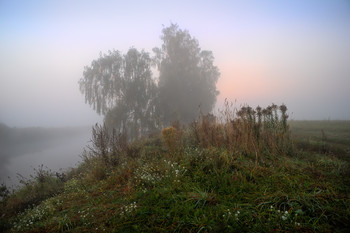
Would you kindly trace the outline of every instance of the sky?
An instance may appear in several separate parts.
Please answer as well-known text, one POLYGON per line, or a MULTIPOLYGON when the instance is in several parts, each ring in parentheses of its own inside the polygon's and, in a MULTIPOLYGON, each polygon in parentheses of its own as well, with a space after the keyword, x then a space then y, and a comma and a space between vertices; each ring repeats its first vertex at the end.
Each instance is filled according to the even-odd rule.
POLYGON ((220 93, 217 100, 217 109, 221 107, 226 98, 238 105, 247 104, 253 107, 258 105, 265 107, 271 103, 288 105, 290 119, 301 120, 333 120, 350 119, 350 0, 304 0, 284 1, 280 0, 214 1, 102 1, 64 1, 30 1, 0 0, 0 122, 12 127, 27 127, 31 126, 50 127, 89 125, 102 121, 103 117, 98 115, 84 100, 84 95, 80 93, 78 83, 83 74, 84 67, 99 57, 100 52, 105 53, 114 49, 124 53, 131 47, 152 52, 152 48, 161 46, 161 30, 173 23, 177 23, 181 29, 187 29, 191 35, 197 39, 202 49, 212 51, 221 74, 217 86, 220 93))

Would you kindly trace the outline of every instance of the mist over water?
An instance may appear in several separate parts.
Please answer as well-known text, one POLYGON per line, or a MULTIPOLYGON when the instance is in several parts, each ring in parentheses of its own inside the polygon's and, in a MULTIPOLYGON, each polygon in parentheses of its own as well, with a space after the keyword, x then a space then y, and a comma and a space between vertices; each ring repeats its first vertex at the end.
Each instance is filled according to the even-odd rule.
POLYGON ((0 182, 4 182, 7 186, 15 188, 19 184, 18 173, 25 178, 30 178, 30 175, 34 175, 36 169, 43 164, 43 169, 52 171, 53 172, 61 172, 66 170, 71 167, 75 167, 82 160, 80 156, 84 147, 88 145, 91 137, 91 127, 79 127, 75 128, 36 129, 32 128, 26 129, 18 129, 10 128, 13 137, 10 141, 8 139, 11 135, 11 133, 6 135, 7 139, 3 138, 5 137, 0 138, 0 145, 1 149, 0 154, 0 182), (7 145, 3 142, 7 140, 7 145), (16 137, 13 136, 16 133, 16 137))

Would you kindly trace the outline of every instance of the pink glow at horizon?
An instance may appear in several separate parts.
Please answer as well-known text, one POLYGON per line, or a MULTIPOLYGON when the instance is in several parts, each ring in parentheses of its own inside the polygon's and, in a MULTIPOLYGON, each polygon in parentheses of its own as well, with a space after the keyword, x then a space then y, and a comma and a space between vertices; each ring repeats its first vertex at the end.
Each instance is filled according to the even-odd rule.
POLYGON ((84 98, 79 91, 78 82, 82 75, 84 66, 88 65, 102 53, 115 49, 125 52, 131 47, 145 50, 151 53, 152 48, 161 46, 160 36, 162 28, 173 22, 178 24, 180 28, 188 30, 198 41, 202 50, 211 50, 221 74, 217 86, 220 92, 216 107, 220 107, 226 98, 239 104, 259 105, 263 107, 273 103, 280 104, 285 103, 295 119, 350 119, 350 42, 350 2, 346 0, 324 1, 315 0, 305 1, 300 0, 290 1, 181 1, 83 1, 16 1, 5 0, 0 2, 0 121, 11 126, 60 126, 90 124, 103 120, 84 102, 84 98))

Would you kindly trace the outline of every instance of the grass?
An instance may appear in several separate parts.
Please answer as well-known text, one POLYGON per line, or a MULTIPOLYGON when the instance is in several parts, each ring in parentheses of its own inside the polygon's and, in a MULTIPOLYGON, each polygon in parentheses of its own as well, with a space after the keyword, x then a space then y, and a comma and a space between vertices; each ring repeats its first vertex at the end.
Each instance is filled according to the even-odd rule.
MULTIPOLYGON (((350 130, 343 130, 350 122, 292 122, 284 125, 284 120, 280 113, 269 119, 259 121, 257 111, 249 114, 247 109, 245 114, 232 116, 227 120, 220 120, 211 116, 202 117, 190 127, 184 128, 177 124, 164 130, 162 134, 136 141, 128 144, 114 141, 113 145, 119 145, 112 148, 108 143, 96 143, 94 148, 85 152, 85 158, 81 165, 68 173, 61 179, 50 173, 44 173, 45 177, 62 182, 54 192, 45 185, 40 186, 42 190, 46 190, 46 194, 27 205, 22 205, 15 211, 10 211, 8 207, 13 207, 32 192, 25 184, 22 189, 6 195, 1 202, 1 230, 5 232, 210 232, 345 232, 350 229, 349 145, 350 130), (97 151, 104 151, 103 157, 97 151), (328 138, 322 136, 321 129, 328 138), (324 151, 323 143, 328 145, 324 151), (27 195, 21 196, 21 191, 27 195), (102 144, 108 147, 101 148, 102 144)), ((104 129, 100 127, 95 132, 95 140, 104 129)), ((38 180, 39 175, 32 180, 38 180)))
POLYGON ((293 132, 296 143, 299 143, 299 148, 303 149, 312 150, 316 152, 320 152, 325 153, 332 154, 343 157, 342 159, 349 161, 350 156, 350 121, 291 121, 290 126, 293 132))

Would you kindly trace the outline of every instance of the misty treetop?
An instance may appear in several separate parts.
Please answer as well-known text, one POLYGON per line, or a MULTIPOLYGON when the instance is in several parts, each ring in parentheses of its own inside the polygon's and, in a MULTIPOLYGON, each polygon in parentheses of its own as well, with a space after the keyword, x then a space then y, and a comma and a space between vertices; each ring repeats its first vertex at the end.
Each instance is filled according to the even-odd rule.
POLYGON ((216 102, 217 93, 216 84, 220 74, 218 68, 213 65, 214 57, 211 51, 201 50, 198 41, 190 35, 188 31, 179 29, 178 25, 173 24, 163 29, 161 37, 163 43, 161 47, 152 49, 155 55, 151 57, 149 53, 132 48, 124 55, 117 51, 110 51, 106 54, 100 54, 99 58, 92 61, 91 66, 84 67, 83 78, 79 80, 80 90, 85 96, 85 100, 100 114, 104 115, 106 125, 128 133, 131 138, 135 138, 178 120, 183 123, 187 123, 197 118, 199 112, 208 113, 212 110, 216 102), (153 65, 159 70, 159 77, 153 77, 151 69, 153 65))
POLYGON ((105 123, 109 126, 122 130, 128 129, 130 134, 137 136, 140 134, 139 129, 143 131, 150 131, 157 127, 154 120, 156 112, 157 88, 155 82, 152 78, 151 65, 151 59, 148 53, 132 48, 124 55, 121 55, 119 51, 109 51, 108 54, 100 55, 99 59, 93 61, 90 67, 85 67, 84 76, 79 82, 81 91, 85 96, 86 101, 99 113, 105 115, 105 123))
POLYGON ((85 96, 86 102, 93 106, 93 109, 97 111, 97 113, 105 115, 108 111, 117 105, 125 99, 129 103, 133 97, 129 96, 136 90, 128 90, 134 88, 140 89, 148 82, 143 82, 147 79, 151 79, 151 74, 150 65, 151 59, 148 53, 143 51, 139 52, 135 48, 131 48, 124 56, 118 51, 109 51, 108 54, 100 54, 100 57, 92 62, 90 66, 84 67, 83 77, 79 82, 81 91, 85 96), (137 87, 136 85, 142 85, 137 87))
POLYGON ((154 48, 155 58, 159 73, 159 81, 158 85, 163 121, 168 124, 175 120, 180 120, 187 123, 195 119, 198 115, 199 109, 204 113, 209 113, 213 108, 216 102, 216 97, 219 93, 216 88, 217 81, 220 74, 217 67, 213 65, 214 59, 213 55, 211 51, 202 51, 197 40, 190 35, 188 31, 179 29, 177 25, 173 24, 171 26, 163 29, 163 34, 161 37, 163 44, 161 48, 154 48))

